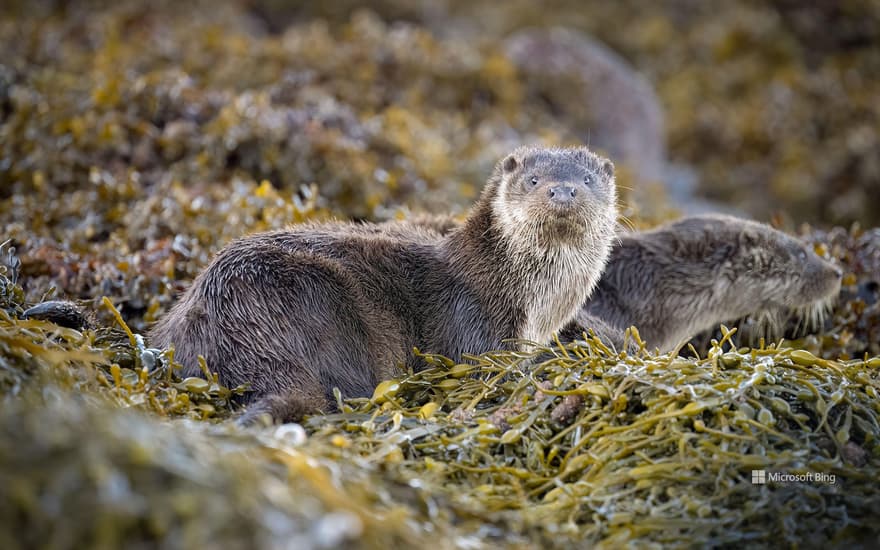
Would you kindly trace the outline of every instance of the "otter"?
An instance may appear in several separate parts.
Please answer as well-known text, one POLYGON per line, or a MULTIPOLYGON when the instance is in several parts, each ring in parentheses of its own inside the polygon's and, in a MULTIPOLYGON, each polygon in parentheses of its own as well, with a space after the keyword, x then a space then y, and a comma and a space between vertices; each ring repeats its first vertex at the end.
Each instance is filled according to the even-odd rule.
POLYGON ((404 228, 388 230, 377 225, 336 222, 306 225, 244 237, 224 247, 150 333, 153 346, 175 348, 175 357, 184 367, 185 375, 199 375, 198 356, 202 356, 224 385, 251 384, 244 402, 251 405, 241 421, 245 424, 267 413, 275 421, 293 421, 306 414, 334 410, 333 388, 347 397, 369 396, 378 382, 399 373, 400 365, 416 370, 423 368, 412 348, 460 360, 462 355, 522 346, 509 340, 543 342, 574 318, 598 281, 614 241, 617 214, 613 164, 583 147, 561 149, 520 148, 498 162, 481 195, 462 224, 443 235, 432 229, 404 228))
POLYGON ((811 313, 826 308, 839 292, 843 270, 821 258, 803 242, 765 224, 724 215, 712 214, 685 218, 653 230, 621 236, 609 259, 601 280, 575 321, 559 334, 569 338, 577 337, 596 317, 617 329, 620 341, 625 327, 636 326, 642 338, 649 346, 664 352, 673 350, 700 332, 748 315, 763 314, 778 316, 795 311, 811 313))

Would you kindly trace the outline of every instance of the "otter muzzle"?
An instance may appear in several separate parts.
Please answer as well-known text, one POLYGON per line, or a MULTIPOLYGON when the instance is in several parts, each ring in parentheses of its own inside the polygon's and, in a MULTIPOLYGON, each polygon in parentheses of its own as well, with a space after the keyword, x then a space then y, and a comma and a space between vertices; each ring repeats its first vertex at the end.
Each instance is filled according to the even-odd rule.
POLYGON ((577 189, 570 185, 554 185, 549 187, 547 194, 549 200, 552 203, 560 205, 567 205, 573 203, 577 194, 577 189))

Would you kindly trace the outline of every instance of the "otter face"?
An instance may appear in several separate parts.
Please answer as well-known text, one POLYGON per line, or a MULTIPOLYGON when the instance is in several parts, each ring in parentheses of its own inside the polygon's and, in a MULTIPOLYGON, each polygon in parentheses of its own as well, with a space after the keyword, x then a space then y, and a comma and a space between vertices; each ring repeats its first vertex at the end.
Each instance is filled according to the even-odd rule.
POLYGON ((614 168, 611 162, 594 154, 585 148, 566 149, 518 149, 499 163, 500 180, 493 206, 504 228, 512 229, 533 246, 553 247, 558 244, 581 244, 586 240, 596 242, 613 233, 616 219, 616 192, 614 182, 614 168))
POLYGON ((750 294, 757 294, 756 298, 764 303, 757 309, 782 308, 797 309, 819 302, 826 302, 834 298, 839 292, 842 274, 841 268, 821 258, 804 243, 780 231, 764 226, 750 224, 739 234, 739 247, 734 262, 742 271, 742 286, 751 288, 750 294))

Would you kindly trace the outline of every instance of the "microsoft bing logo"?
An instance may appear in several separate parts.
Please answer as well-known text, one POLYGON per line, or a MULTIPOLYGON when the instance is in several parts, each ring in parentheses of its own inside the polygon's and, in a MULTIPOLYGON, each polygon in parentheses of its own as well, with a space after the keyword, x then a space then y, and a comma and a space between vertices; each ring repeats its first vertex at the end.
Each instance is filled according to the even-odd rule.
POLYGON ((836 484, 836 475, 832 473, 816 472, 791 473, 786 472, 759 470, 751 470, 751 480, 752 484, 783 483, 815 483, 836 484))

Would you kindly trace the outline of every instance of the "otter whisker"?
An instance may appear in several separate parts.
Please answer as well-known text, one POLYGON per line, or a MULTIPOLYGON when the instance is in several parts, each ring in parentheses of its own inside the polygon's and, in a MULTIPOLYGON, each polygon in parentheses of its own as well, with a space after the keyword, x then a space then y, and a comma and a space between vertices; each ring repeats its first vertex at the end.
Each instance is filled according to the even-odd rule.
POLYGON ((618 218, 618 222, 622 225, 624 225, 628 230, 633 231, 635 230, 635 225, 633 221, 629 218, 623 214, 619 214, 618 218))
POLYGON ((757 339, 763 338, 767 341, 773 341, 780 337, 780 312, 767 310, 761 311, 749 317, 754 320, 755 328, 751 343, 755 343, 757 339))
POLYGON ((796 336, 800 334, 805 327, 805 320, 807 313, 803 308, 798 308, 793 311, 793 315, 795 319, 795 325, 791 331, 792 335, 796 336))
POLYGON ((834 297, 827 299, 819 300, 792 310, 792 315, 795 319, 794 325, 791 329, 791 334, 795 337, 800 337, 816 331, 820 331, 824 328, 826 320, 832 310, 834 302, 834 297))

